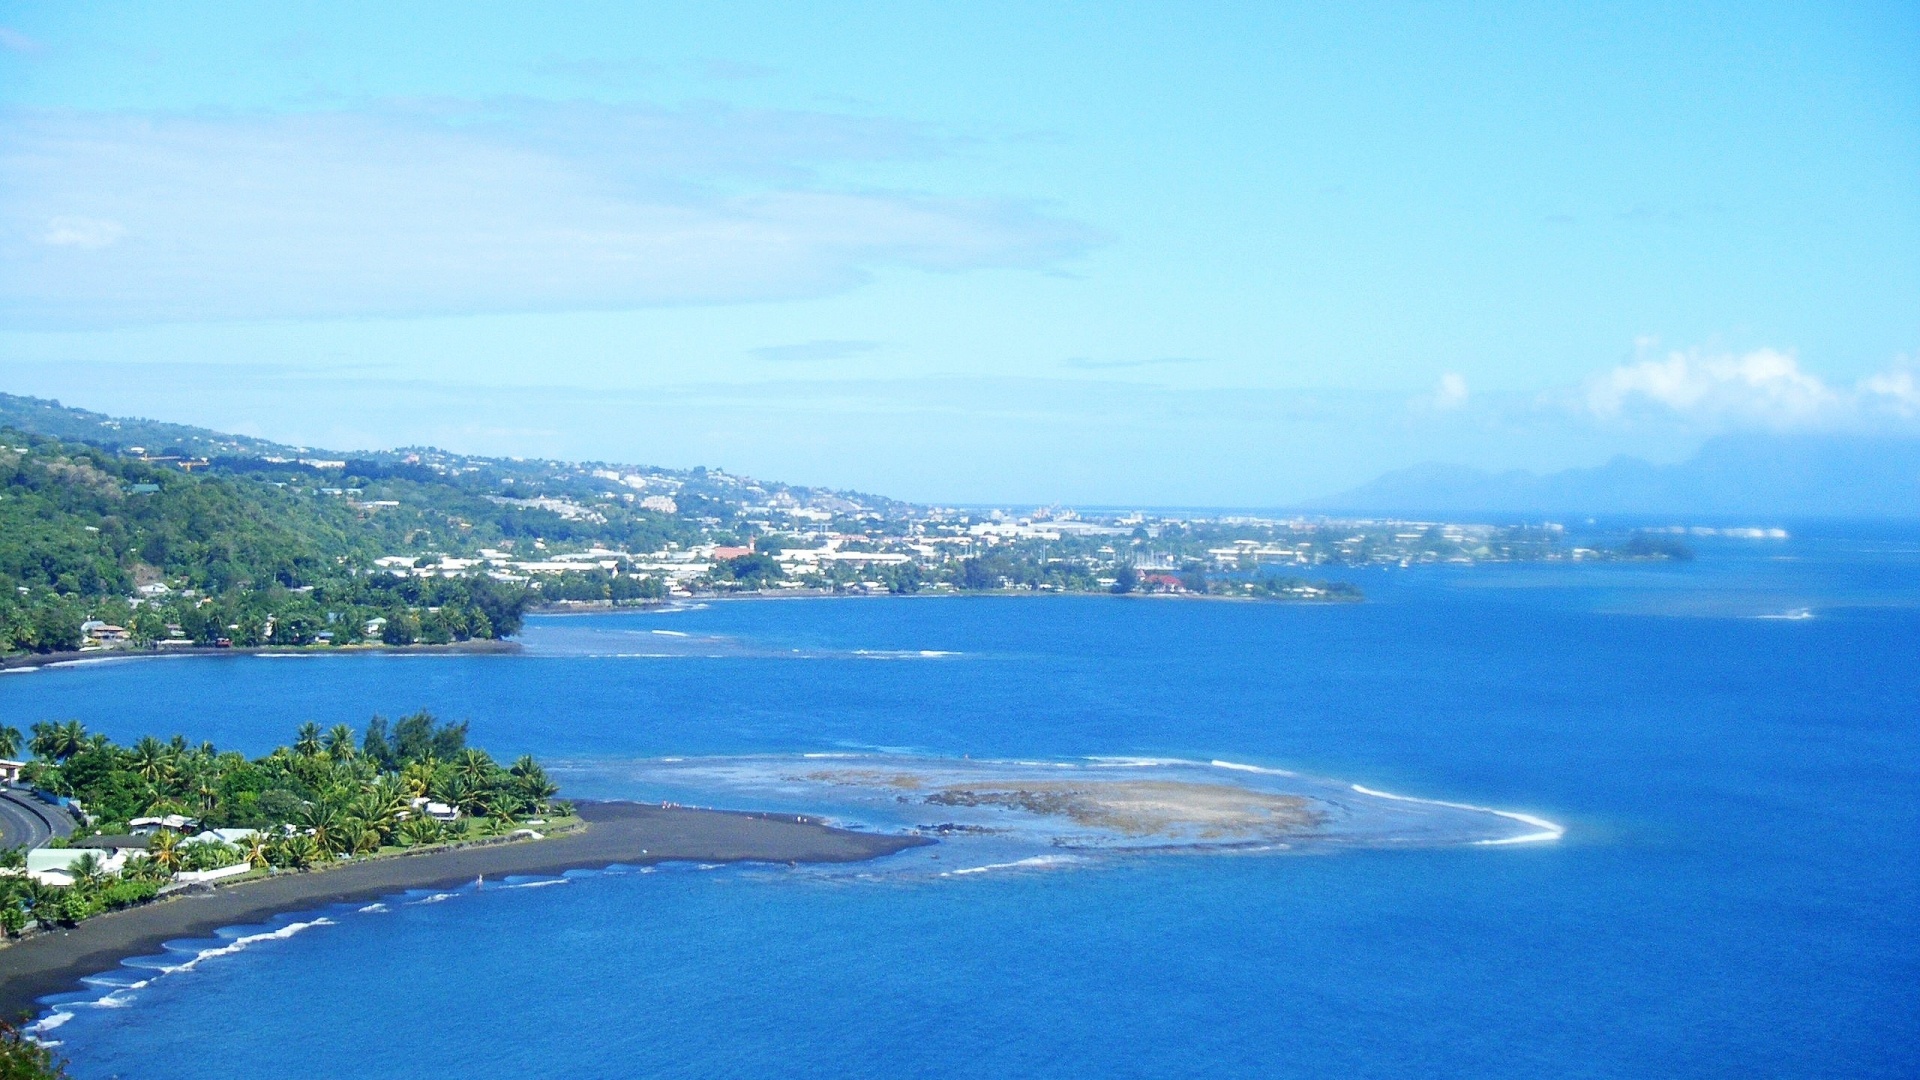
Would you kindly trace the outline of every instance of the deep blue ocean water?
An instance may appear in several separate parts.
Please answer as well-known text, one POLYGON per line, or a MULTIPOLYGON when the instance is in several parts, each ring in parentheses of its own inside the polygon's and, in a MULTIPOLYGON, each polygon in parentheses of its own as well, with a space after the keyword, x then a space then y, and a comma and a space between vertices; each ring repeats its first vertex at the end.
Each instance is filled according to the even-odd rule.
MULTIPOLYGON (((692 611, 534 619, 521 656, 177 659, 82 665, 0 677, 0 719, 78 718, 120 739, 152 731, 263 750, 309 718, 328 725, 425 708, 471 722, 476 743, 581 764, 579 795, 628 795, 593 766, 637 758, 877 750, 943 757, 1167 756, 1295 769, 1402 793, 1535 813, 1568 827, 1558 843, 1314 854, 1119 856, 1061 868, 940 878, 871 866, 850 874, 768 868, 572 874, 560 887, 503 888, 293 916, 228 936, 283 931, 87 1008, 51 1031, 82 1077, 794 1076, 1906 1077, 1920 1070, 1920 538, 1910 532, 1833 529, 1784 542, 1706 541, 1693 564, 1436 568, 1358 574, 1368 603, 1325 607, 1104 598, 948 598, 717 603, 692 611)), ((219 942, 181 942, 166 966, 219 942)))

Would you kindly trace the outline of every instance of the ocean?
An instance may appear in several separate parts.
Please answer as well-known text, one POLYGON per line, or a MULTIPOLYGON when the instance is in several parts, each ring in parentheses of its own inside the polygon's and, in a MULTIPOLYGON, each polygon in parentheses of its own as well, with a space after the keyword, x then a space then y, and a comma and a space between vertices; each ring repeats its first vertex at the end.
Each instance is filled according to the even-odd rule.
MULTIPOLYGON (((1368 602, 1325 606, 1098 597, 978 597, 714 602, 681 610, 531 618, 520 655, 182 658, 72 665, 0 677, 0 717, 15 725, 74 716, 120 740, 154 731, 260 752, 309 719, 327 726, 424 709, 472 723, 472 740, 503 755, 539 754, 572 795, 808 809, 872 829, 912 824, 923 808, 783 779, 811 770, 1149 769, 1233 784, 1296 783, 1460 804, 1432 829, 1383 826, 1354 843, 1068 847, 1044 831, 968 836, 858 867, 623 867, 296 914, 132 962, 59 1003, 55 1038, 79 1077, 554 1076, 584 1077, 1911 1077, 1920 1070, 1920 537, 1911 530, 1802 526, 1787 541, 1702 537, 1693 563, 1434 567, 1353 572, 1368 602)), ((1368 815, 1388 801, 1348 795, 1368 815)))

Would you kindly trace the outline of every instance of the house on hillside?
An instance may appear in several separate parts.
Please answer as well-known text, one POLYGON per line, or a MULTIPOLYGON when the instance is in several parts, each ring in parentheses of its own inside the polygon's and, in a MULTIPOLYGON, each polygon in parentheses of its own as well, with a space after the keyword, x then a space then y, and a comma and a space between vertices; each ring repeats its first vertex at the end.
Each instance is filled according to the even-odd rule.
POLYGON ((458 809, 447 804, 421 797, 412 800, 411 805, 414 810, 443 823, 455 822, 460 816, 458 809))
POLYGON ((26 870, 29 877, 44 885, 63 887, 73 884, 75 878, 73 868, 81 859, 91 856, 99 860, 101 872, 110 874, 117 873, 124 867, 127 857, 124 851, 105 852, 88 848, 37 848, 26 852, 26 870))
POLYGON ((99 620, 86 620, 81 627, 82 633, 89 641, 98 643, 121 642, 128 640, 128 632, 124 627, 99 620))

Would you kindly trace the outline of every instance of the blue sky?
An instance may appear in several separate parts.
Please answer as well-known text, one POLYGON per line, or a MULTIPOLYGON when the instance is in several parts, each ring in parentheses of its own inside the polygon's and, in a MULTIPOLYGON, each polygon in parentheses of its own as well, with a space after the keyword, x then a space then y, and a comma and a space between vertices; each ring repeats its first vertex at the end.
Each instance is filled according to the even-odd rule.
POLYGON ((1917 431, 1920 419, 1920 16, 1912 6, 1422 5, 326 5, 0 5, 0 389, 344 449, 426 442, 472 451, 710 466, 926 500, 1269 505, 1325 494, 1420 460, 1541 469, 1598 463, 1617 452, 1673 460, 1721 430, 1917 431))

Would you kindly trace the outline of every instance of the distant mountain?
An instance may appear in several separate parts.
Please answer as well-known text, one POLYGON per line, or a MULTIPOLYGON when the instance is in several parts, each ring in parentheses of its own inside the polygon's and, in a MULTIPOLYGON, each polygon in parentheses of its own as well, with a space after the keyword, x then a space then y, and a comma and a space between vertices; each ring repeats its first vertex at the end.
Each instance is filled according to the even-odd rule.
POLYGON ((1427 516, 1490 515, 1768 515, 1780 517, 1920 518, 1920 439, 1846 436, 1729 435, 1709 440, 1692 459, 1663 467, 1624 455, 1596 468, 1572 469, 1543 475, 1525 471, 1494 473, 1461 466, 1426 464, 1390 473, 1359 488, 1309 504, 1307 508, 1324 511, 1427 516))

